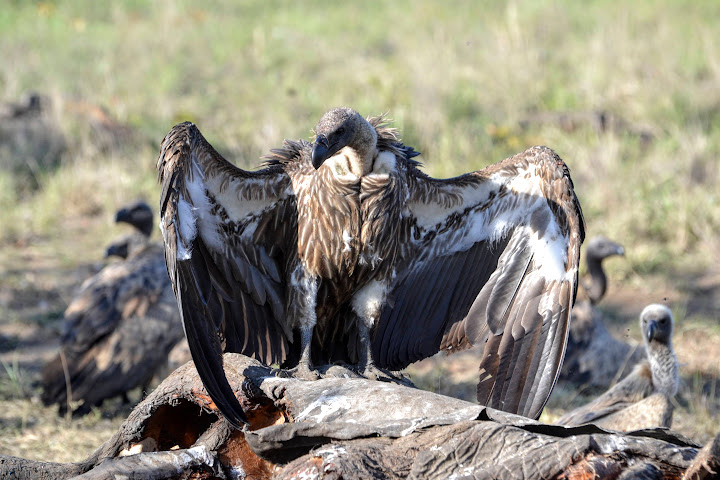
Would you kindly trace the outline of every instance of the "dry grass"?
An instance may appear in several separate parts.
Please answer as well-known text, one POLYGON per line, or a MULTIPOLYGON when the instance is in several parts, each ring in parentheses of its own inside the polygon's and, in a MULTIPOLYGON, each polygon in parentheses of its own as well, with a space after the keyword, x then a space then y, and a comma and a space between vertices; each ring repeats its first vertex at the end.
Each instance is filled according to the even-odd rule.
MULTIPOLYGON (((23 349, 24 335, 17 326, 29 324, 33 332, 58 332, 58 317, 78 281, 100 260, 105 243, 122 231, 112 224, 112 212, 122 203, 139 198, 157 202, 154 165, 159 140, 175 122, 193 120, 221 152, 246 167, 258 164, 258 157, 287 138, 307 138, 320 113, 332 106, 349 105, 368 115, 389 111, 407 142, 419 149, 431 175, 448 176, 480 168, 534 144, 547 144, 569 163, 591 235, 603 233, 625 244, 628 257, 609 266, 613 281, 629 292, 612 312, 614 327, 633 333, 638 297, 655 302, 667 297, 690 323, 679 332, 678 351, 689 379, 698 371, 704 378, 686 388, 678 422, 684 432, 702 439, 713 433, 717 399, 703 389, 718 376, 717 365, 708 365, 696 346, 716 350, 719 341, 714 323, 720 312, 717 283, 699 287, 720 253, 720 203, 716 162, 720 154, 720 27, 720 4, 687 0, 655 2, 456 2, 449 4, 404 1, 351 4, 215 1, 201 5, 188 1, 77 2, 9 2, 0 9, 0 100, 15 100, 31 90, 51 96, 56 107, 55 115, 69 143, 58 169, 35 172, 40 189, 25 190, 9 172, 0 172, 0 271, 0 333, 13 332, 1 357, 12 361, 13 341, 23 349), (107 148, 79 105, 102 105, 114 122, 131 127, 135 135, 120 148, 107 148), (537 120, 545 113, 609 113, 618 120, 604 129, 587 120, 570 127, 557 122, 537 120)), ((9 414, 2 414, 0 451, 45 459, 83 458, 90 451, 71 443, 86 431, 100 430, 95 445, 103 439, 105 423, 64 423, 14 391, 11 383, 2 383, 1 399, 9 414), (68 457, 43 442, 66 444, 68 457), (39 443, 22 443, 34 435, 39 443)), ((431 371, 437 388, 472 394, 472 380, 458 379, 460 387, 447 384, 448 370, 431 371)), ((21 362, 28 384, 24 393, 33 394, 37 370, 21 362)), ((459 361, 457 370, 477 368, 459 361)))
POLYGON ((84 459, 106 440, 116 432, 123 420, 119 415, 111 419, 103 418, 100 412, 96 411, 83 418, 70 421, 57 416, 54 409, 44 407, 40 404, 22 399, 3 400, 3 412, 0 418, 0 453, 35 460, 65 462, 76 462, 84 459))

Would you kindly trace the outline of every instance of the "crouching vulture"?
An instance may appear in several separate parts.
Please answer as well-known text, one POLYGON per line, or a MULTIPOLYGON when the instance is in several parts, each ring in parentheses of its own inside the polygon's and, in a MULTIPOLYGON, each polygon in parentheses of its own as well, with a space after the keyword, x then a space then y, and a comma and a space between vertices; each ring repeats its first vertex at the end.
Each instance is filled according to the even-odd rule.
POLYGON ((147 387, 154 375, 166 365, 169 351, 182 339, 183 335, 178 309, 167 276, 162 246, 149 241, 153 216, 149 206, 143 203, 137 203, 118 212, 116 221, 130 223, 137 231, 112 244, 105 254, 122 257, 124 261, 111 263, 85 282, 65 311, 64 326, 59 354, 44 366, 42 374, 42 400, 46 405, 59 404, 60 413, 64 413, 70 403, 81 403, 72 413, 78 415, 87 413, 106 399, 121 395, 126 398, 126 393, 138 386, 147 387))
POLYGON ((674 320, 671 310, 663 304, 650 304, 640 313, 640 326, 647 355, 646 360, 637 365, 629 375, 593 401, 566 414, 558 420, 558 424, 570 426, 592 423, 605 428, 628 431, 657 427, 671 427, 673 410, 672 399, 678 391, 679 378, 678 373, 678 362, 672 346, 672 339, 674 320))
POLYGON ((577 286, 579 252, 586 228, 566 165, 550 148, 535 147, 482 170, 449 179, 433 179, 419 170, 418 152, 400 142, 397 133, 380 116, 366 119, 350 108, 336 108, 323 115, 316 127, 314 142, 286 140, 281 148, 272 151, 262 169, 247 172, 226 161, 191 123, 178 124, 164 137, 157 165, 162 188, 160 206, 167 267, 181 312, 193 360, 208 391, 220 411, 238 427, 247 420, 223 373, 222 352, 241 353, 284 368, 303 378, 318 378, 316 366, 345 361, 371 379, 442 351, 452 352, 475 346, 482 349, 478 389, 479 403, 531 417, 538 417, 556 381, 566 344, 569 318, 577 286))

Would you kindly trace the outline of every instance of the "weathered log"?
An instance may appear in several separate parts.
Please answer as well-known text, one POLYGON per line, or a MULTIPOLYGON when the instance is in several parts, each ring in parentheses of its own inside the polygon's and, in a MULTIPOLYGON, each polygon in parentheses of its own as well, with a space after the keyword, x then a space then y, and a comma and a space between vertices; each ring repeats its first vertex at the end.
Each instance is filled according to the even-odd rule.
POLYGON ((46 464, 54 474, 43 474, 42 463, 0 456, 0 478, 65 478, 85 473, 80 478, 281 478, 447 478, 451 476, 493 478, 614 478, 681 478, 694 467, 699 473, 687 478, 707 478, 700 473, 711 471, 720 460, 718 448, 706 447, 700 460, 697 444, 667 429, 644 430, 625 434, 607 431, 591 425, 571 428, 546 424, 400 384, 365 380, 343 367, 330 367, 323 379, 312 382, 275 376, 270 368, 241 355, 225 354, 225 366, 232 386, 251 423, 244 431, 234 430, 220 415, 204 389, 192 364, 187 364, 176 371, 132 411, 117 433, 84 461, 77 464, 46 464))
POLYGON ((73 477, 87 470, 83 463, 60 463, 29 460, 11 456, 4 455, 0 455, 0 478, 9 478, 17 480, 52 480, 73 477))
POLYGON ((720 434, 714 440, 706 445, 695 458, 690 466, 686 471, 683 480, 708 480, 720 477, 720 434))
POLYGON ((164 479, 182 475, 189 470, 201 469, 206 473, 212 475, 217 474, 213 468, 216 464, 215 457, 207 451, 206 447, 201 445, 187 449, 170 451, 140 453, 113 459, 108 457, 91 470, 74 478, 78 480, 101 480, 119 478, 130 480, 149 480, 164 479))

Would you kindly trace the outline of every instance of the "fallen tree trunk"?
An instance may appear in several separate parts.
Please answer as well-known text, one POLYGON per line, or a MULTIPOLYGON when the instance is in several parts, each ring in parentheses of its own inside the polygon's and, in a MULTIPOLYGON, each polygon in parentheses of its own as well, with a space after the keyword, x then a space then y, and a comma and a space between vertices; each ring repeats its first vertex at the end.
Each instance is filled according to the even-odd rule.
POLYGON ((323 379, 312 382, 274 376, 272 369, 241 355, 225 354, 225 366, 229 380, 251 423, 243 432, 233 429, 220 415, 202 385, 191 362, 178 369, 134 409, 117 433, 84 461, 74 464, 53 464, 0 456, 0 477, 5 478, 109 478, 149 479, 174 478, 345 478, 441 478, 456 477, 569 479, 620 478, 624 475, 674 479, 707 477, 718 462, 718 439, 699 454, 699 445, 664 428, 624 434, 606 431, 591 425, 573 428, 542 424, 535 421, 399 384, 366 380, 341 367, 330 367, 323 379))

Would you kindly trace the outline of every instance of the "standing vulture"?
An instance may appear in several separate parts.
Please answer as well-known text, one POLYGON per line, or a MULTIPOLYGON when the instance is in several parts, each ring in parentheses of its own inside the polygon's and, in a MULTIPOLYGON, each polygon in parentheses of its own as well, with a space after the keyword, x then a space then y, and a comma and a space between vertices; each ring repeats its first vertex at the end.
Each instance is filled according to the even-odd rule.
MULTIPOLYGON (((106 254, 124 257, 124 261, 112 263, 85 282, 65 312, 60 352, 44 366, 42 374, 42 400, 46 405, 58 404, 62 414, 71 402, 82 402, 72 413, 79 415, 87 413, 105 399, 121 395, 138 386, 147 386, 154 374, 166 364, 169 352, 182 338, 183 334, 176 302, 167 276, 162 246, 151 243, 138 218, 138 212, 145 216, 142 210, 150 208, 145 204, 132 216, 124 217, 118 212, 119 221, 126 221, 140 230, 111 245, 106 254)), ((152 222, 152 211, 148 215, 152 222)))
POLYGON ((157 166, 161 185, 161 222, 168 271, 180 309, 193 360, 212 399, 224 415, 237 426, 247 421, 224 375, 221 353, 236 352, 289 369, 302 378, 318 378, 313 365, 347 361, 370 379, 383 373, 380 369, 396 370, 443 350, 451 352, 475 346, 483 349, 477 397, 481 404, 537 418, 555 384, 565 349, 570 312, 576 292, 579 252, 584 235, 584 221, 566 165, 550 148, 535 147, 482 170, 450 179, 434 179, 421 172, 413 149, 400 143, 396 132, 379 117, 365 119, 349 107, 327 111, 316 126, 314 143, 286 140, 282 148, 272 151, 261 171, 244 171, 225 161, 190 122, 176 125, 163 140, 157 166))
POLYGON ((640 325, 647 355, 646 360, 635 367, 630 374, 595 400, 566 414, 558 420, 558 424, 570 426, 592 423, 605 428, 627 431, 658 427, 671 427, 673 408, 671 400, 677 392, 679 380, 677 359, 672 347, 673 317, 669 308, 660 304, 652 304, 645 307, 640 316, 640 325))

